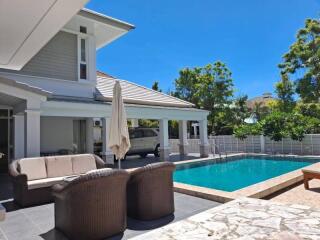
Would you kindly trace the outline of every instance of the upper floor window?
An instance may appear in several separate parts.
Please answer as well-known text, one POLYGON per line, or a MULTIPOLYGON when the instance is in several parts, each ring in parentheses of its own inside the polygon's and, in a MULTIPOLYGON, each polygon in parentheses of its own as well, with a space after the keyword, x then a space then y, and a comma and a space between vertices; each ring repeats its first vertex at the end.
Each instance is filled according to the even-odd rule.
POLYGON ((79 67, 80 71, 79 76, 80 74, 80 79, 87 79, 87 42, 85 38, 80 38, 80 65, 79 67))

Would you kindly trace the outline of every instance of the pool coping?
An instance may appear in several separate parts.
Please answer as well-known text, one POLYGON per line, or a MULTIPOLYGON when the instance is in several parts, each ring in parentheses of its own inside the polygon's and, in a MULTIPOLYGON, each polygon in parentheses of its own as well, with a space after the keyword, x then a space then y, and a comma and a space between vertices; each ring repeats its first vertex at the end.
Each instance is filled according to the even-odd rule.
MULTIPOLYGON (((263 198, 270 195, 283 189, 291 186, 302 181, 303 179, 303 175, 301 169, 307 168, 310 169, 320 169, 320 162, 301 168, 281 175, 240 189, 235 191, 231 192, 203 187, 182 183, 174 182, 174 191, 181 193, 187 194, 193 196, 215 201, 222 203, 228 202, 232 200, 236 199, 240 197, 244 197, 263 198)), ((258 154, 239 153, 237 154, 231 154, 227 157, 246 156, 264 156, 285 157, 308 158, 312 159, 315 158, 320 158, 320 156, 280 155, 258 154)), ((193 163, 207 161, 213 158, 204 158, 202 159, 190 160, 174 163, 177 165, 188 163, 193 163)), ((218 160, 220 157, 214 157, 213 159, 218 160)))

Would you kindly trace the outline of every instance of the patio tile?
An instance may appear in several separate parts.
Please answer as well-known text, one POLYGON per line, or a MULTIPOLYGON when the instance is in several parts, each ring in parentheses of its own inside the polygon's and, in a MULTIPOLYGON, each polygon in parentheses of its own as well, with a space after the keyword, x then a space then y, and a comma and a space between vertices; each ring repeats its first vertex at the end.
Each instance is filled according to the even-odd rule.
MULTIPOLYGON (((54 229, 54 204, 50 204, 20 209, 12 203, 6 203, 6 207, 9 206, 10 211, 7 213, 5 222, 0 222, 0 240, 43 240, 68 240, 62 233, 54 229)), ((175 211, 174 215, 153 221, 139 221, 129 218, 128 219, 128 229, 122 234, 108 238, 112 240, 125 239, 129 239, 138 235, 146 233, 149 231, 190 216, 196 213, 219 205, 219 203, 214 202, 202 199, 197 199, 194 197, 178 193, 174 193, 176 211, 175 211)))

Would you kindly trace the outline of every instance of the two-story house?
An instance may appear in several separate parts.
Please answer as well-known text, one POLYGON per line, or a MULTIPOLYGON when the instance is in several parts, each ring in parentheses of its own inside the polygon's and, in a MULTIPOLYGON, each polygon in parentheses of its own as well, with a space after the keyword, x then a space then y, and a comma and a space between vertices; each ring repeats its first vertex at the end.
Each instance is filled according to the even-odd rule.
MULTIPOLYGON (((99 117, 102 121, 103 154, 106 160, 112 162, 113 158, 110 151, 107 147, 108 133, 108 126, 111 114, 112 89, 116 79, 105 74, 97 73, 96 64, 96 51, 134 28, 134 25, 82 8, 86 1, 82 0, 59 1, 37 1, 37 6, 29 6, 27 1, 3 1, 0 6, 0 154, 0 172, 7 171, 8 162, 17 158, 37 156, 61 151, 82 153, 87 152, 93 152, 93 133, 94 119, 99 117)), ((168 138, 168 119, 180 120, 180 147, 181 153, 186 154, 187 144, 187 120, 200 121, 200 147, 202 156, 206 156, 208 152, 207 129, 207 111, 193 108, 193 104, 181 100, 120 79, 128 118, 135 119, 159 119, 161 159, 168 159, 170 148, 168 138)))

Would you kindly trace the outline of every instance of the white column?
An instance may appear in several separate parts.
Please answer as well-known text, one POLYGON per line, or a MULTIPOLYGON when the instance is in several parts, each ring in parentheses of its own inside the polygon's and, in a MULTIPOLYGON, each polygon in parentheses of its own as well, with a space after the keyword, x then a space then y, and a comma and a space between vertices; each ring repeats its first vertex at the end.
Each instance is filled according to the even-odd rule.
POLYGON ((207 119, 206 119, 199 121, 200 139, 200 156, 203 157, 208 157, 209 155, 209 146, 207 130, 207 119))
POLYGON ((168 119, 160 119, 159 122, 159 126, 160 148, 160 157, 161 161, 167 161, 169 160, 170 150, 169 142, 168 125, 168 119))
POLYGON ((185 120, 180 120, 179 123, 179 141, 180 139, 179 146, 179 153, 182 155, 187 155, 188 153, 188 147, 187 130, 187 121, 185 120))
POLYGON ((94 153, 94 134, 93 130, 94 124, 93 118, 87 118, 86 121, 86 152, 89 153, 94 153))
POLYGON ((108 148, 107 143, 108 145, 109 134, 110 118, 102 118, 102 153, 101 153, 104 160, 107 164, 114 164, 114 156, 110 148, 108 148))
POLYGON ((28 157, 35 157, 40 156, 40 110, 28 109, 29 110, 25 110, 25 114, 24 118, 25 122, 25 132, 24 130, 25 136, 25 156, 28 157))
POLYGON ((137 119, 131 119, 131 126, 134 128, 139 127, 139 120, 137 119))
POLYGON ((25 129, 24 125, 25 123, 23 114, 16 114, 18 115, 14 115, 14 159, 16 159, 23 158, 25 155, 25 129))

